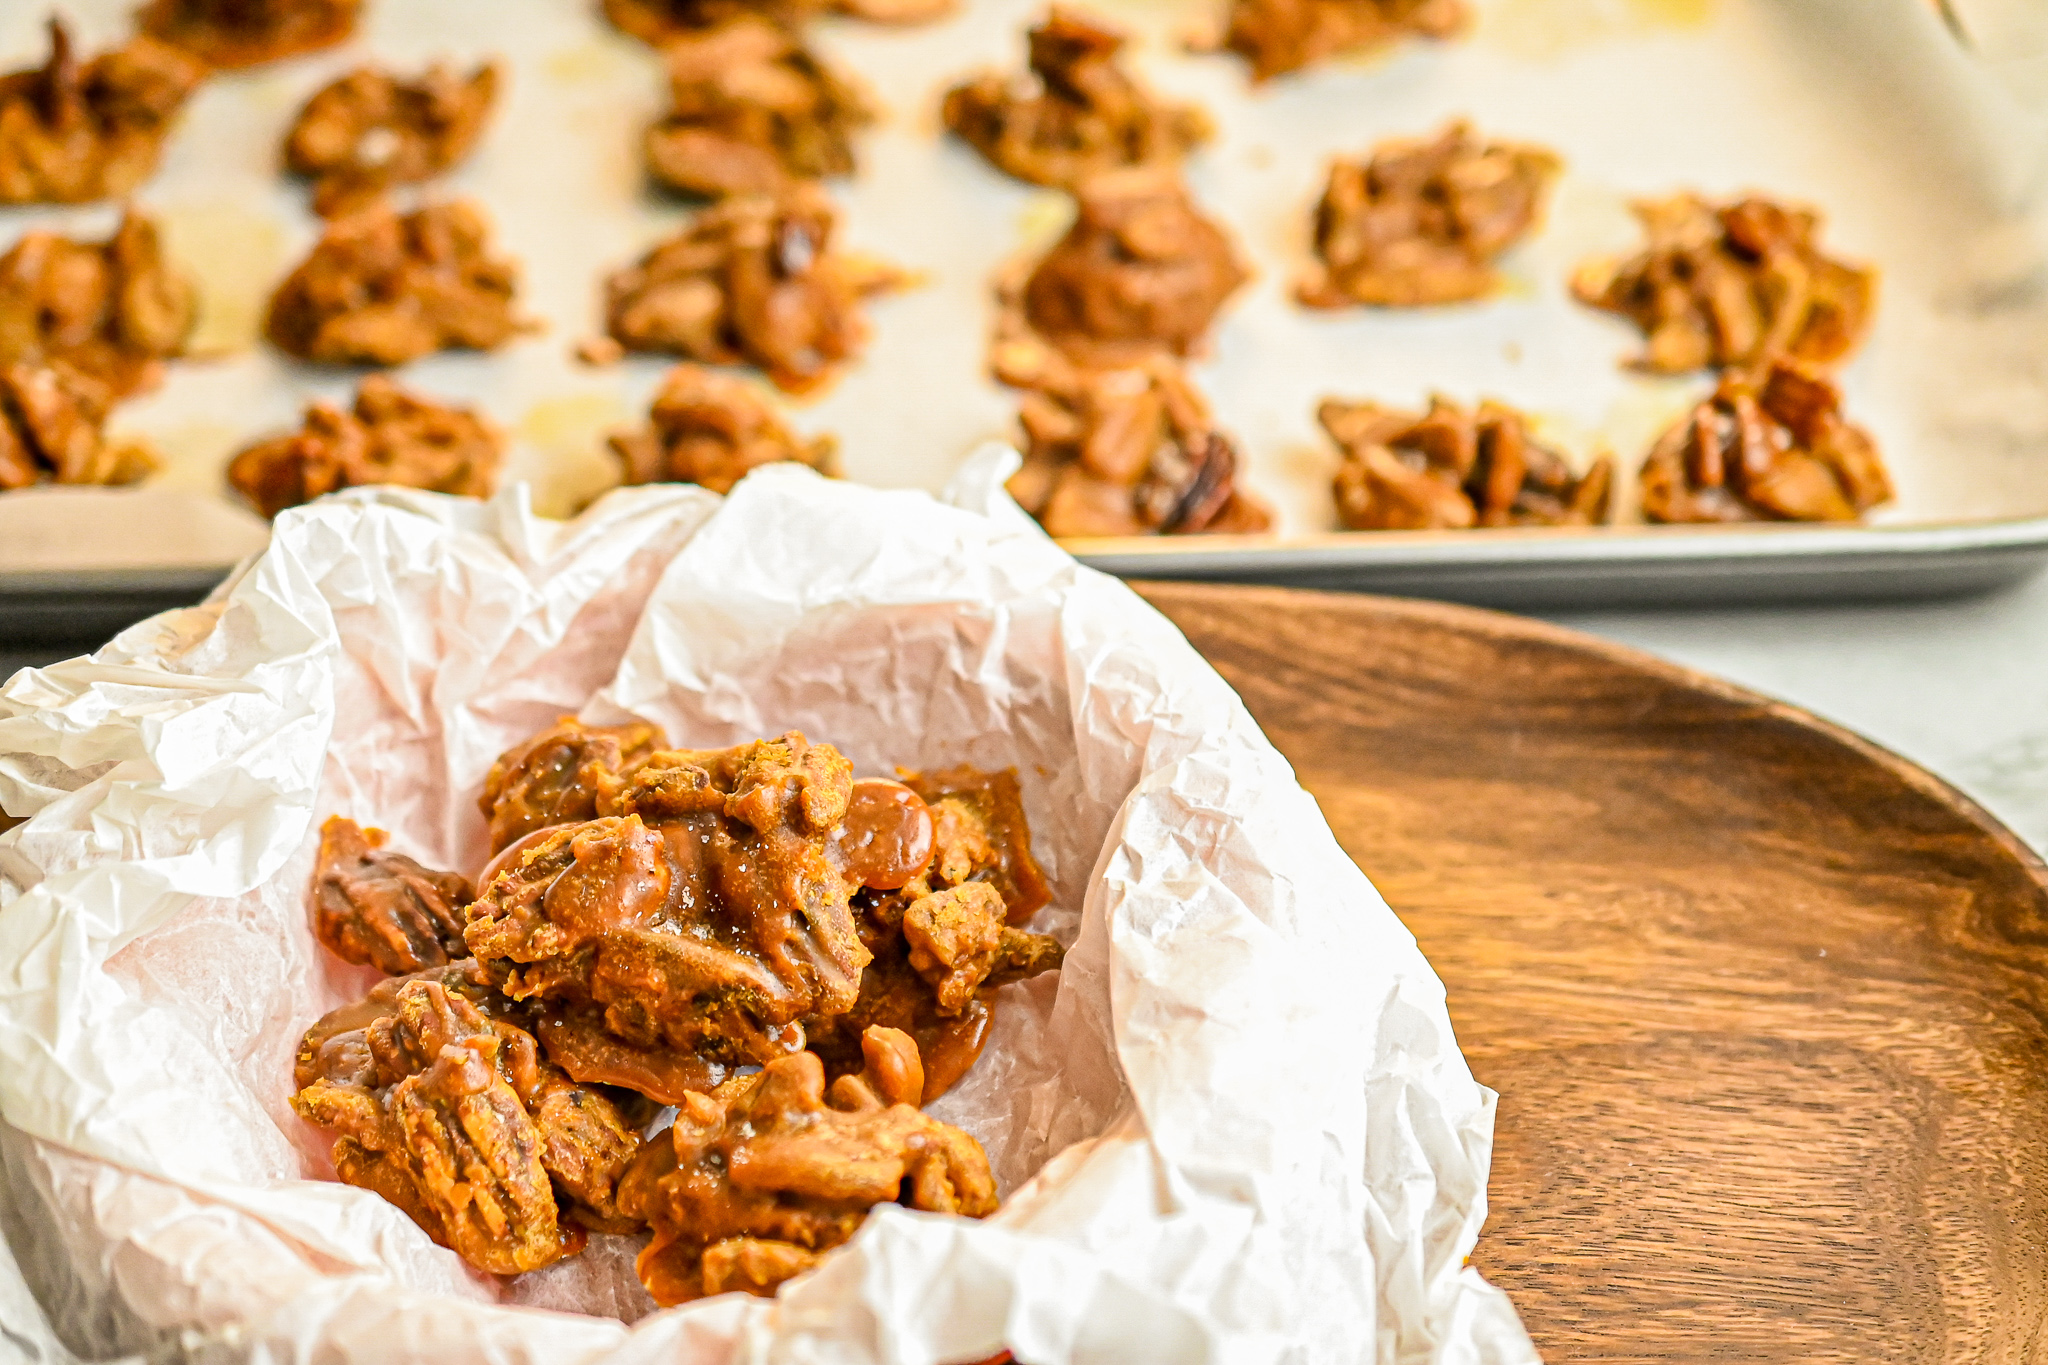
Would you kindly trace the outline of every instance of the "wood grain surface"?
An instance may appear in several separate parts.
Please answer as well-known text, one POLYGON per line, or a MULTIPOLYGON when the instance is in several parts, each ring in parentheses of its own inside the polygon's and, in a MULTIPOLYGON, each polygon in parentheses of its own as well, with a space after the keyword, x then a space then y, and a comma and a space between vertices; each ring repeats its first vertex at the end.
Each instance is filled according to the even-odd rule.
POLYGON ((1275 590, 1158 584, 1142 588, 1237 689, 1444 978, 1458 1035, 1477 1077, 1501 1093, 1488 1225, 1473 1260, 1512 1296, 1547 1361, 2048 1361, 2048 867, 1973 803, 1903 760, 1789 707, 1572 632, 1467 608, 1275 590))

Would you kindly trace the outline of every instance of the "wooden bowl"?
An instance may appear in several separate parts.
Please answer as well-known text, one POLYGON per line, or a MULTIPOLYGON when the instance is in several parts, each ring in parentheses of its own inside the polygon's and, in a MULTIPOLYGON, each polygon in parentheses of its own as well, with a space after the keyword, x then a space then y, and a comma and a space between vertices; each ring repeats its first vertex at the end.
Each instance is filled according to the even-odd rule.
POLYGON ((1511 1295, 1547 1361, 2017 1361, 2048 1357, 2048 866, 1968 798, 1900 758, 1803 712, 1629 650, 1535 622, 1436 604, 1258 589, 1153 584, 1142 588, 1236 688, 1444 978, 1459 1039, 1478 1079, 1501 1093, 1488 1225, 1473 1262, 1511 1295))

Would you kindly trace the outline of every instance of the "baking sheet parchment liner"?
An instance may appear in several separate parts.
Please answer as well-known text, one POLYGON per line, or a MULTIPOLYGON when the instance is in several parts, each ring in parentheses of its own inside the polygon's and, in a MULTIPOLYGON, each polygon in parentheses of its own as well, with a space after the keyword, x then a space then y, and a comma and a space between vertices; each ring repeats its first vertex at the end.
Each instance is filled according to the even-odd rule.
MULTIPOLYGON (((1637 523, 1634 472, 1656 434, 1711 387, 1704 377, 1645 377, 1617 363, 1640 345, 1633 328, 1570 299, 1568 275, 1586 257, 1632 250, 1641 238, 1627 203, 1688 188, 1719 197, 1755 190, 1820 207, 1829 251, 1880 267, 1881 301, 1871 338, 1843 374, 1849 416, 1872 429, 1893 471, 1899 497, 1872 524, 1923 525, 2048 515, 2048 192, 2048 125, 2041 7, 2032 0, 1955 0, 1962 41, 1929 0, 1475 0, 1471 34, 1455 43, 1410 43, 1252 87, 1237 58, 1186 52, 1189 32, 1214 25, 1223 0, 1088 0, 1086 7, 1131 33, 1130 65, 1163 94, 1207 106, 1219 132, 1186 166, 1196 198, 1238 241, 1256 276, 1228 304, 1193 374, 1246 454, 1245 483, 1276 506, 1283 541, 1335 531, 1329 481, 1338 457, 1313 420, 1325 395, 1419 405, 1436 389, 1467 403, 1489 395, 1535 413, 1540 432, 1581 461, 1602 446, 1616 453, 1620 520, 1637 523), (1332 156, 1359 157, 1379 138, 1424 134, 1459 115, 1488 136, 1551 146, 1567 163, 1544 228, 1505 258, 1499 297, 1447 309, 1309 311, 1290 297, 1309 260, 1310 217, 1332 156)), ((204 301, 194 359, 174 365, 162 390, 117 411, 114 427, 155 440, 167 468, 139 489, 42 489, 0 496, 0 571, 230 564, 261 545, 266 526, 226 491, 221 470, 238 445, 294 425, 307 398, 348 401, 357 372, 294 364, 257 339, 267 295, 316 238, 305 189, 279 175, 277 146, 298 104, 328 80, 366 59, 413 71, 431 58, 504 60, 507 90, 475 154, 429 193, 474 196, 494 217, 503 250, 524 263, 522 302, 546 327, 492 355, 438 354, 402 368, 401 384, 487 411, 513 438, 504 477, 531 482, 536 511, 564 516, 617 481, 603 433, 639 419, 669 362, 653 356, 594 371, 571 359, 571 343, 598 330, 601 278, 677 227, 689 206, 647 188, 638 137, 666 102, 658 57, 604 25, 593 0, 377 0, 347 47, 208 81, 192 101, 139 201, 163 221, 170 251, 199 278, 204 301)), ((948 20, 906 29, 824 19, 808 29, 822 52, 872 90, 881 119, 858 138, 859 174, 831 184, 847 244, 921 273, 922 286, 872 304, 873 343, 833 386, 795 406, 797 429, 838 435, 848 476, 877 486, 939 489, 980 442, 1010 436, 1016 402, 983 373, 993 272, 1052 241, 1070 214, 1065 195, 1007 180, 940 127, 942 91, 979 67, 1022 68, 1022 33, 1045 0, 964 0, 948 20)), ((0 249, 35 225, 103 235, 115 213, 99 208, 0 210, 0 249)), ((0 57, 8 67, 41 60, 45 5, 0 3, 0 57)), ((66 0, 87 49, 118 40, 136 0, 66 0)))

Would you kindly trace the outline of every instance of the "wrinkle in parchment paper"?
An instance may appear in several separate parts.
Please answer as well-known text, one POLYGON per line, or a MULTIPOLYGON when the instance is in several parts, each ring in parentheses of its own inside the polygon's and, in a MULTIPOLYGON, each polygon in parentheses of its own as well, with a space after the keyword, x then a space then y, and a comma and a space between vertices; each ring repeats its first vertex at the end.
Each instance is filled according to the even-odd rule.
POLYGON ((0 808, 33 819, 0 838, 0 1156, 13 1203, 9 1237, 49 1322, 31 1320, 0 1263, 0 1324, 58 1359, 177 1348, 196 1359, 467 1362, 940 1362, 978 1359, 1006 1346, 1027 1362, 1534 1361, 1512 1307, 1463 1263, 1482 1223, 1493 1107, 1459 1055, 1436 977, 1231 692, 1170 625, 1120 584, 1077 566, 999 497, 1006 452, 985 452, 955 482, 957 505, 770 468, 722 499, 693 488, 626 489, 567 524, 532 517, 518 488, 485 506, 418 494, 358 491, 281 517, 274 543, 202 607, 144 622, 91 658, 20 674, 0 689, 0 808), (320 820, 346 811, 424 862, 475 871, 485 847, 474 791, 498 751, 562 714, 658 721, 677 743, 712 746, 795 727, 839 745, 867 772, 958 763, 1017 767, 1054 900, 1037 925, 1072 944, 1062 973, 1008 990, 989 1052, 935 1111, 985 1143, 1007 1201, 984 1223, 881 1207, 852 1242, 772 1301, 730 1296, 656 1313, 631 1277, 632 1239, 596 1239, 586 1255, 508 1284, 470 1270, 376 1196, 332 1182, 323 1139, 288 1110, 291 1055, 304 1026, 369 983, 313 944, 303 902, 320 820))

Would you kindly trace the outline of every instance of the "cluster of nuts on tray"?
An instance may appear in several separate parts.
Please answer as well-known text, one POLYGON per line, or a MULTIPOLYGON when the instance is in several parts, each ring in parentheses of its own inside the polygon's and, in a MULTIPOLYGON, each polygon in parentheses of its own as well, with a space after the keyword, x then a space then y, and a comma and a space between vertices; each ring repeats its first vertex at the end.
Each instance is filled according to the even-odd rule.
MULTIPOLYGON (((1010 490, 1056 536, 1264 532, 1273 514, 1239 483, 1240 455, 1187 373, 1221 307, 1249 277, 1228 235, 1194 203, 1179 168, 1214 132, 1202 109, 1160 99, 1121 66, 1122 36, 1078 11, 1056 7, 1027 35, 1028 74, 980 73, 945 93, 944 124, 1003 173, 1073 195, 1074 224, 1044 256, 999 277, 990 371, 1018 393, 1024 464, 1010 490)), ((603 282, 605 334, 578 347, 593 364, 633 351, 678 357, 643 426, 611 439, 626 482, 695 481, 722 492, 759 464, 793 460, 835 473, 832 440, 795 436, 762 390, 704 366, 749 366, 788 392, 811 388, 858 355, 866 335, 861 300, 908 282, 902 271, 835 246, 836 209, 822 181, 855 171, 854 133, 872 117, 861 89, 808 46, 802 26, 824 0, 601 0, 607 19, 660 51, 672 97, 641 148, 650 179, 704 204, 682 229, 603 282)), ((1851 520, 1891 495, 1871 438, 1844 418, 1829 371, 1855 350, 1874 310, 1874 275, 1822 252, 1817 214, 1755 197, 1720 204, 1683 194, 1637 206, 1648 241, 1634 256, 1584 265, 1571 284, 1579 300, 1635 321, 1647 339, 1641 369, 1716 374, 1716 388, 1656 443, 1640 470, 1641 511, 1650 521, 1851 520)), ((400 208, 390 191, 429 182, 467 156, 488 122, 501 74, 491 63, 464 74, 438 64, 409 77, 363 67, 316 92, 283 137, 283 165, 308 183, 325 235, 273 294, 265 332, 279 350, 311 362, 388 368, 449 347, 492 351, 534 326, 517 308, 518 266, 497 253, 481 207, 431 195, 400 208)), ((111 405, 154 384, 192 331, 195 297, 133 210, 105 243, 29 232, 0 261, 0 490, 41 481, 119 483, 149 472, 149 451, 104 435, 111 405)), ((150 175, 180 106, 212 68, 269 62, 349 37, 364 0, 151 0, 128 44, 82 61, 56 19, 47 64, 0 79, 0 203, 121 199, 150 175)), ((1487 140, 1459 121, 1430 137, 1384 141, 1360 161, 1335 160, 1309 227, 1317 265, 1295 292, 1307 308, 1415 308, 1481 300, 1497 289, 1496 259, 1536 228, 1561 162, 1545 149, 1487 140)), ((1509 406, 1436 398, 1425 412, 1328 399, 1317 415, 1342 456, 1333 491, 1338 520, 1359 530, 1603 523, 1612 511, 1613 466, 1605 456, 1577 469, 1509 406)), ((385 482, 471 495, 491 490, 504 436, 482 415, 433 402, 372 374, 350 408, 313 402, 300 428, 236 454, 228 478, 265 515, 349 485, 385 482)), ((1456 34, 1467 21, 1463 0, 1230 0, 1223 41, 1262 81, 1346 50, 1456 34)), ((954 0, 837 0, 838 12, 894 25, 940 18, 954 0)))

